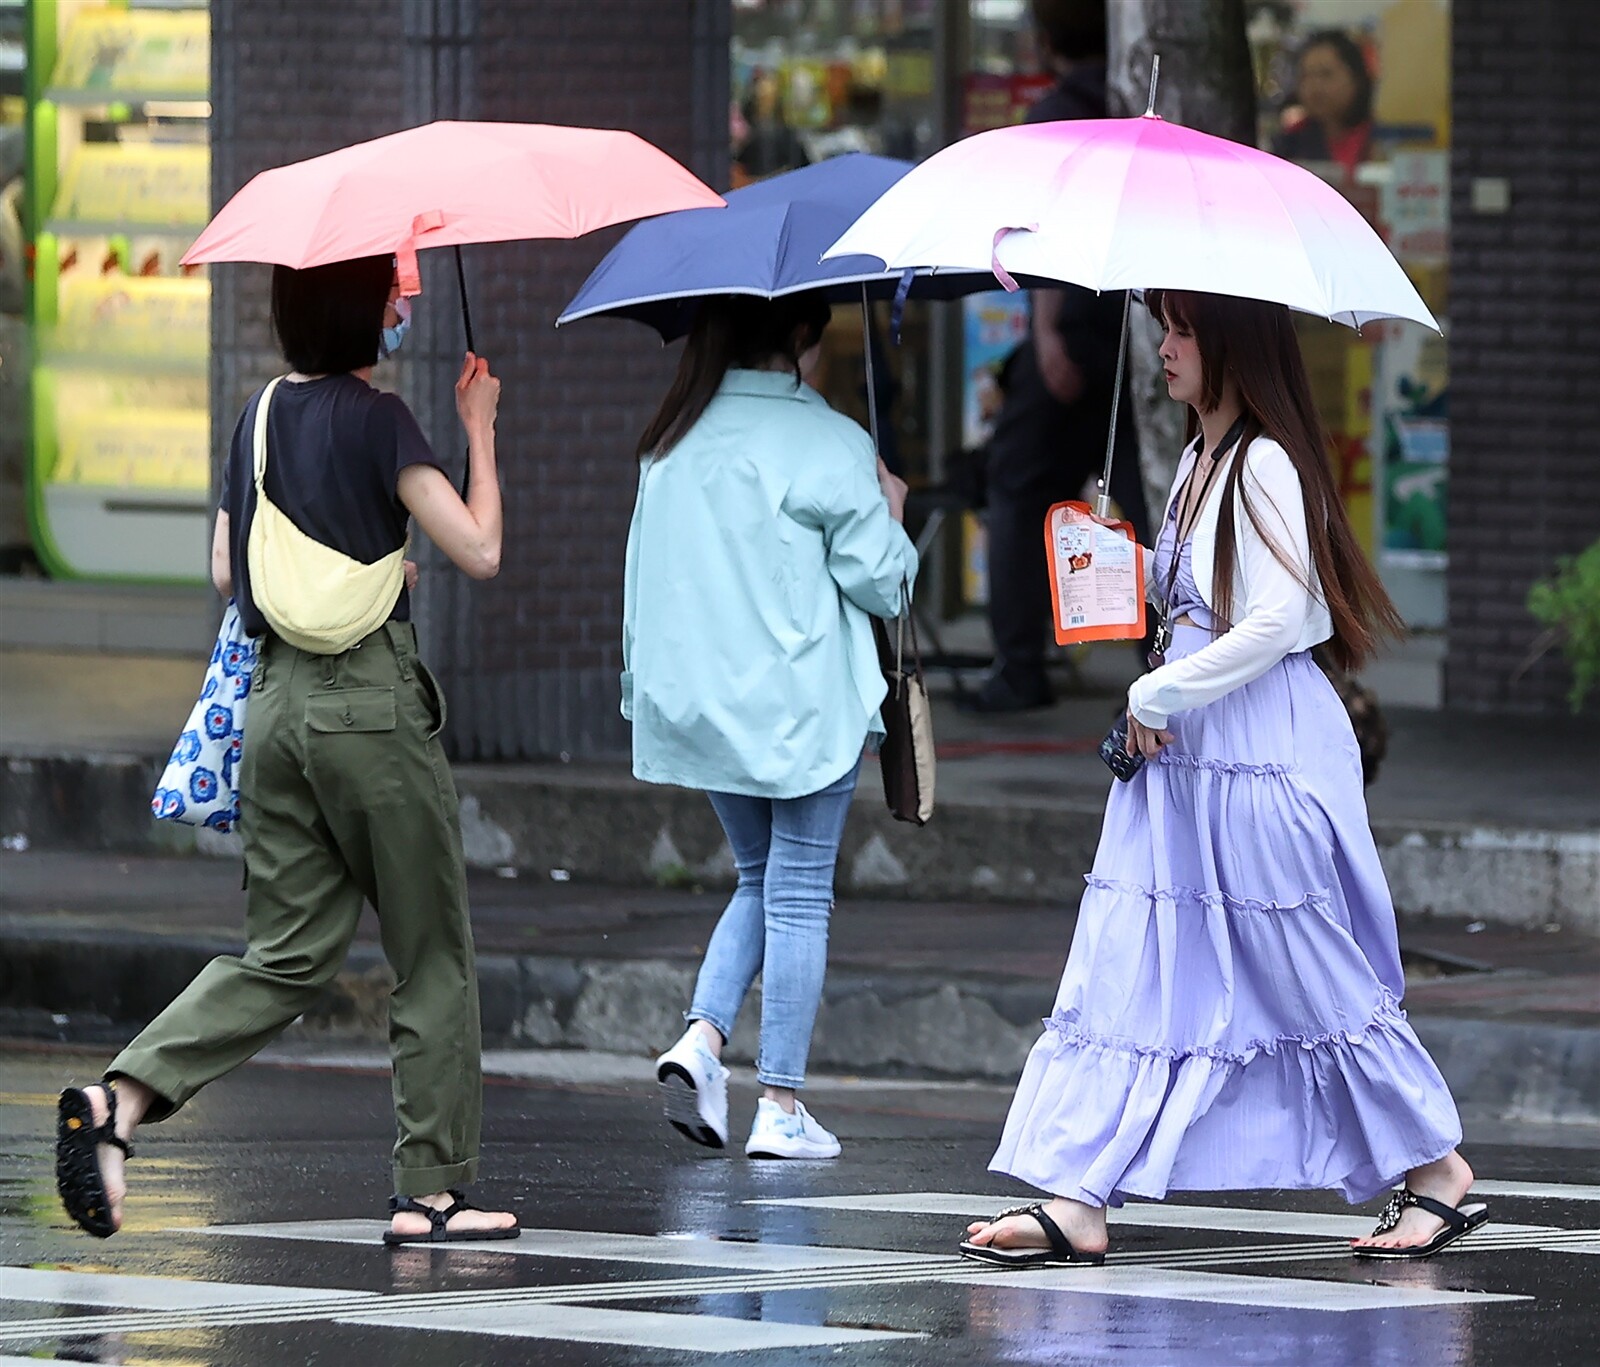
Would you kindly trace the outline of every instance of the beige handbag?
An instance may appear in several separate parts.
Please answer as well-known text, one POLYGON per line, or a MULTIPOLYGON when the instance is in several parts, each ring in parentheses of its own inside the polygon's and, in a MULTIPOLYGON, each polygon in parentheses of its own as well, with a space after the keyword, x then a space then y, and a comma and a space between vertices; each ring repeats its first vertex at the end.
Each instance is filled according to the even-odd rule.
POLYGON ((394 609, 404 585, 405 546, 368 565, 311 538, 265 495, 268 410, 280 377, 269 382, 258 401, 254 427, 254 476, 256 504, 247 544, 251 596, 271 629, 286 642, 310 654, 342 654, 384 624, 394 609))
POLYGON ((879 755, 886 803, 894 818, 924 826, 933 814, 936 776, 935 750, 930 703, 924 681, 914 618, 911 613, 909 590, 903 582, 905 609, 894 622, 894 639, 891 644, 889 626, 881 619, 873 618, 874 634, 882 667, 889 690, 880 710, 886 734, 879 755), (905 649, 908 626, 912 650, 911 658, 907 661, 905 649))

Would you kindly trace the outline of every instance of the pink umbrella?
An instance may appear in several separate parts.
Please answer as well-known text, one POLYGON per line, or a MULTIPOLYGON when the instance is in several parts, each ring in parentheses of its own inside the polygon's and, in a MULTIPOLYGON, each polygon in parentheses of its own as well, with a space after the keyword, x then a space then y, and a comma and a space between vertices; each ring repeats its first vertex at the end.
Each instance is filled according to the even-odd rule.
POLYGON ((388 252, 396 255, 404 294, 419 293, 418 248, 538 238, 572 238, 620 222, 679 209, 721 206, 725 201, 676 161, 634 134, 623 131, 533 124, 439 121, 260 173, 229 199, 182 259, 184 264, 227 261, 275 263, 300 268, 388 252))
POLYGON ((424 246, 454 246, 467 348, 475 349, 460 249, 463 244, 542 238, 572 238, 621 222, 680 209, 725 206, 722 198, 665 153, 630 132, 536 124, 438 121, 260 173, 228 201, 182 258, 183 264, 238 261, 305 267, 393 252, 403 295, 421 293, 417 251, 424 246))
MULTIPOLYGON (((1374 318, 1410 319, 1439 330, 1432 314, 1376 232, 1339 192, 1299 166, 1253 148, 1167 122, 1154 115, 1156 80, 1153 72, 1149 107, 1143 117, 1039 123, 983 132, 947 147, 910 171, 881 197, 824 254, 824 259, 854 254, 880 258, 888 269, 990 270, 1010 290, 1022 274, 1060 280, 1099 291, 1159 288, 1200 291, 1273 301, 1358 328, 1374 318)), ((1101 490, 1108 488, 1115 434, 1115 398, 1101 490)), ((1119 356, 1116 393, 1120 395, 1125 357, 1119 356)), ((1128 333, 1125 307, 1122 341, 1124 355, 1128 333)))
POLYGON ((1143 117, 1020 125, 977 134, 935 154, 895 183, 823 256, 858 254, 879 257, 888 268, 991 269, 1003 285, 1022 274, 1057 279, 1097 290, 1169 288, 1265 299, 1355 327, 1380 318, 1410 319, 1438 330, 1433 316, 1381 238, 1343 195, 1309 171, 1272 154, 1165 121, 1148 111, 1143 117))

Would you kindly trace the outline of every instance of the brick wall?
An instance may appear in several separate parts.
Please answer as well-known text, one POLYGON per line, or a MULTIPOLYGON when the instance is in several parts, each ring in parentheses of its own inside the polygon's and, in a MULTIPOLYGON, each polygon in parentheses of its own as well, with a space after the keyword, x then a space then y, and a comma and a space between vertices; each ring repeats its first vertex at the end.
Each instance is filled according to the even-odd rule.
MULTIPOLYGON (((498 442, 508 526, 501 576, 488 584, 469 583, 425 545, 416 616, 424 651, 450 696, 452 748, 462 757, 500 759, 624 753, 628 734, 617 713, 622 552, 634 489, 633 440, 666 386, 673 357, 638 325, 593 321, 556 334, 553 318, 618 232, 570 243, 536 242, 465 249, 475 342, 503 380, 498 442)), ((342 0, 338 5, 291 0, 266 5, 214 0, 214 194, 219 202, 260 168, 436 118, 499 119, 630 128, 690 165, 714 185, 726 183, 727 5, 716 0, 539 0, 342 0)), ((441 455, 458 466, 463 445, 450 394, 464 341, 452 258, 435 251, 423 255, 424 292, 405 352, 378 377, 404 393, 441 455)), ((276 365, 266 327, 265 270, 228 266, 214 271, 214 418, 221 446, 245 397, 276 365)))
POLYGON ((1449 627, 1446 704, 1474 710, 1563 711, 1570 673, 1554 652, 1515 683, 1511 679, 1540 629, 1524 608, 1529 584, 1549 571, 1557 556, 1576 552, 1600 537, 1600 386, 1592 372, 1600 356, 1600 267, 1593 236, 1600 195, 1594 173, 1600 159, 1600 29, 1589 6, 1567 0, 1453 0, 1452 246, 1450 296, 1451 429, 1449 627), (1500 215, 1472 210, 1472 183, 1477 177, 1509 180, 1510 210, 1500 215))

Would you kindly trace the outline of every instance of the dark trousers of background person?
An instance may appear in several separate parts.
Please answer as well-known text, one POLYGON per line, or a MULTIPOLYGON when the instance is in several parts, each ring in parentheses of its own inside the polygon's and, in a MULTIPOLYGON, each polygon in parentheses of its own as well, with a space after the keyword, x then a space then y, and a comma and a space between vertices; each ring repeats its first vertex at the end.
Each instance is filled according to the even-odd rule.
MULTIPOLYGON (((1020 484, 990 472, 986 518, 989 583, 988 610, 999 676, 1021 703, 1042 704, 1052 696, 1044 665, 1047 644, 1054 639, 1052 606, 1043 526, 1050 506, 1078 498, 1098 468, 1099 460, 1063 459, 1052 473, 1020 484)), ((1119 433, 1119 452, 1112 469, 1111 494, 1125 518, 1134 525, 1140 544, 1150 546, 1151 528, 1135 449, 1125 448, 1119 433)))

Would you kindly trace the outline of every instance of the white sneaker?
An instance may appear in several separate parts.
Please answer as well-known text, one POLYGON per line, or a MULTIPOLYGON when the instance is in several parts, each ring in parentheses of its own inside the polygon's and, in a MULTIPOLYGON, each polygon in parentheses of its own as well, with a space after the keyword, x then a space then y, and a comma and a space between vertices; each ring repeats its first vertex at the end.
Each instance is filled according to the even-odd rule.
POLYGON ((693 1142, 716 1149, 726 1148, 728 1133, 727 1070, 715 1056, 699 1030, 692 1025, 673 1047, 656 1059, 656 1071, 666 1117, 672 1126, 693 1142))
POLYGON ((753 1158, 825 1159, 836 1157, 841 1153, 841 1145, 837 1137, 820 1125, 800 1102, 796 1101, 794 1114, 786 1113, 777 1102, 762 1097, 758 1102, 757 1112, 745 1148, 746 1155, 753 1158))

